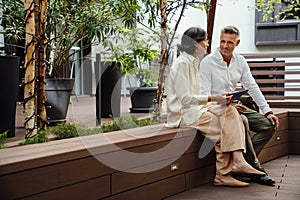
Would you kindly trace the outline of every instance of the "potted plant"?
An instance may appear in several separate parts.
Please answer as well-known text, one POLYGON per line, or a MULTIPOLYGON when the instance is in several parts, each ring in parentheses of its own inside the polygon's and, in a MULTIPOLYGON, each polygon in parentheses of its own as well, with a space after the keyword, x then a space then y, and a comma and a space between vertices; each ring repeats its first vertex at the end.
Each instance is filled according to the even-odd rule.
POLYGON ((117 44, 113 43, 112 40, 104 42, 104 46, 110 50, 112 56, 107 60, 109 61, 117 63, 121 66, 123 76, 129 76, 129 78, 133 78, 136 82, 136 86, 130 87, 127 88, 130 94, 132 107, 130 108, 131 112, 148 112, 153 110, 153 102, 155 95, 157 87, 157 69, 151 69, 153 68, 152 64, 154 60, 159 58, 158 54, 158 50, 155 49, 155 46, 158 42, 158 37, 153 36, 146 29, 140 28, 134 28, 130 29, 126 28, 121 28, 118 35, 113 39, 119 43, 117 44))
POLYGON ((134 78, 138 79, 139 85, 136 87, 128 87, 129 92, 131 100, 131 106, 130 111, 134 113, 135 112, 152 112, 154 109, 154 101, 157 89, 157 70, 153 69, 154 70, 148 69, 140 69, 134 74, 134 78))
MULTIPOLYGON (((45 77, 50 78, 68 78, 72 76, 69 72, 69 68, 70 64, 69 60, 72 56, 70 49, 74 46, 80 46, 82 52, 91 47, 95 37, 100 41, 116 32, 120 21, 125 27, 132 27, 137 10, 141 11, 142 7, 138 6, 135 2, 130 2, 128 8, 124 9, 126 3, 116 3, 116 1, 100 1, 54 0, 34 2, 33 0, 2 0, 3 5, 17 5, 15 11, 9 13, 10 19, 15 19, 20 12, 21 19, 15 25, 17 30, 22 30, 23 36, 26 36, 26 58, 34 55, 41 64, 36 64, 36 70, 26 68, 26 76, 32 74, 38 78, 31 80, 24 80, 24 84, 26 100, 32 100, 37 99, 39 103, 35 107, 31 101, 29 107, 27 101, 24 102, 25 112, 25 118, 30 119, 25 121, 25 126, 29 136, 36 133, 38 129, 45 129, 45 110, 40 108, 45 104, 45 90, 43 84, 47 82, 49 86, 49 78, 45 82, 45 77), (44 72, 44 62, 47 66, 47 75, 43 74, 36 76, 36 73, 44 72), (34 88, 33 86, 27 87, 31 83, 40 85, 34 88), (32 50, 28 50, 28 45, 32 45, 32 50), (131 5, 135 8, 131 10, 131 5), (45 57, 43 52, 47 52, 45 57)), ((29 59, 25 60, 25 66, 29 59)))
POLYGON ((76 46, 80 46, 82 51, 88 48, 92 45, 92 41, 94 37, 100 38, 104 37, 103 33, 113 26, 114 20, 103 13, 108 8, 103 5, 98 5, 93 1, 50 0, 47 15, 47 24, 46 29, 49 40, 47 44, 47 60, 50 60, 48 67, 48 75, 46 80, 47 112, 47 117, 49 122, 58 122, 65 121, 70 97, 73 87, 74 81, 71 66, 71 57, 80 50, 71 51, 72 48, 76 46), (65 100, 59 100, 62 96, 65 100))

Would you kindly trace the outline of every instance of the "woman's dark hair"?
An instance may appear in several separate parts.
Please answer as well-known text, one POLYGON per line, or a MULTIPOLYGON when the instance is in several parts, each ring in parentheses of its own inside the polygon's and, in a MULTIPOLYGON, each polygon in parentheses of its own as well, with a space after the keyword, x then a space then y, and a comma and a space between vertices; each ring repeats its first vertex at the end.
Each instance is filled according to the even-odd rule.
POLYGON ((202 41, 207 38, 207 32, 203 29, 199 27, 191 27, 185 31, 181 39, 181 44, 178 44, 177 47, 179 51, 184 51, 189 54, 192 55, 195 51, 196 50, 195 43, 202 41))

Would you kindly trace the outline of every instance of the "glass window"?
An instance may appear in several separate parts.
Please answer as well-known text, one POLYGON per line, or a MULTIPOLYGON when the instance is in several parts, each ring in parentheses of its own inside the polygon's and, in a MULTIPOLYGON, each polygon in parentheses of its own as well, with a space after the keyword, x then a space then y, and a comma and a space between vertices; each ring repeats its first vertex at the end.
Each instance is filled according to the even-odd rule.
POLYGON ((255 18, 256 22, 255 29, 255 46, 270 46, 293 45, 300 45, 300 9, 299 0, 281 0, 281 4, 275 4, 274 11, 272 12, 268 12, 268 18, 265 20, 265 13, 259 10, 256 10, 255 18))
POLYGON ((299 20, 300 18, 300 6, 297 2, 297 0, 282 0, 282 3, 278 5, 278 10, 279 20, 299 20))

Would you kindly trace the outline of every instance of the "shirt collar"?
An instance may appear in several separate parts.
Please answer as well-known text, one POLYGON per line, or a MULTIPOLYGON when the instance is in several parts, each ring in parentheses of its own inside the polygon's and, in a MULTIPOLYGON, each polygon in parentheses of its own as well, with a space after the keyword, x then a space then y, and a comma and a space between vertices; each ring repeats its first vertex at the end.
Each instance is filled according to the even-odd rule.
POLYGON ((196 58, 193 56, 189 54, 184 51, 183 51, 180 53, 190 61, 190 62, 198 64, 200 63, 200 58, 196 58))
POLYGON ((218 48, 214 51, 213 56, 214 57, 221 63, 223 60, 223 58, 219 50, 219 48, 218 48))
MULTIPOLYGON (((219 50, 219 48, 217 48, 213 53, 213 57, 214 57, 219 61, 217 62, 222 63, 224 61, 222 56, 219 50)), ((231 62, 232 62, 236 59, 236 55, 234 51, 232 55, 231 62)))

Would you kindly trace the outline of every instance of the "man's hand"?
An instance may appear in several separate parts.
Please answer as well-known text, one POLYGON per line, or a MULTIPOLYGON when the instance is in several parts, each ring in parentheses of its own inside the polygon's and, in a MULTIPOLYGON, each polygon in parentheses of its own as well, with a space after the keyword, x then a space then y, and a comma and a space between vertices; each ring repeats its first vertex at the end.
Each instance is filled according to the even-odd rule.
POLYGON ((241 104, 235 104, 234 106, 237 110, 239 113, 243 113, 247 108, 247 107, 241 104))
POLYGON ((273 114, 269 114, 266 116, 267 118, 271 123, 274 127, 274 130, 278 130, 279 126, 279 122, 278 117, 273 114))

